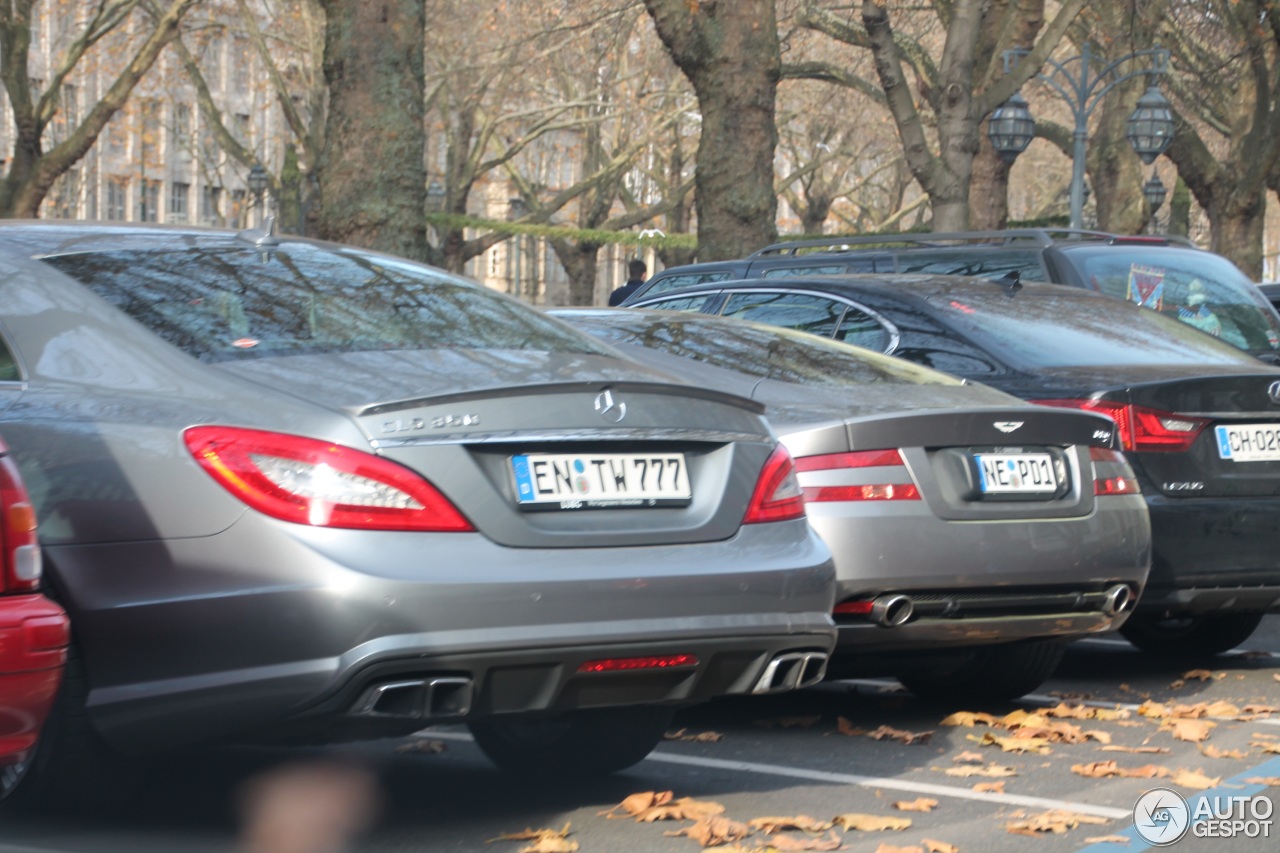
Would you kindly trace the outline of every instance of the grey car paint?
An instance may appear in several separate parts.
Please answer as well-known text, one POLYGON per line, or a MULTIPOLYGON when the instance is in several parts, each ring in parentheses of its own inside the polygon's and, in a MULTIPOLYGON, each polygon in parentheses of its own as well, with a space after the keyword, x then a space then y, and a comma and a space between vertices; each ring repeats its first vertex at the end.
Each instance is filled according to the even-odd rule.
MULTIPOLYGON (((444 719, 646 703, 671 704, 751 691, 770 660, 787 651, 831 649, 833 576, 829 552, 803 520, 741 525, 757 475, 777 440, 753 403, 689 386, 592 345, 575 352, 437 350, 306 354, 209 363, 194 359, 33 255, 97 249, 178 252, 191 245, 240 246, 228 231, 15 225, 0 226, 0 274, 6 282, 0 333, 23 364, 20 379, 0 384, 1 427, 22 464, 40 515, 49 580, 71 614, 89 677, 88 707, 95 727, 112 745, 132 752, 245 735, 329 738, 412 730, 422 718, 352 714, 369 687, 415 676, 462 676, 475 686, 469 708, 441 708, 444 719), (424 473, 476 525, 475 533, 427 533, 314 527, 273 519, 247 507, 203 472, 183 443, 184 428, 218 423, 299 435, 371 451, 424 473), (514 451, 596 447, 675 448, 690 454, 694 501, 688 507, 529 514, 515 511, 505 461, 514 451), (602 656, 697 654, 699 665, 666 673, 582 675, 577 666, 602 656), (625 423, 607 423, 593 404, 606 389, 629 403, 625 423)), ((285 241, 276 252, 303 245, 324 253, 338 247, 285 241)))
MULTIPOLYGON (((1145 503, 1140 493, 1094 497, 1094 467, 1133 476, 1125 463, 1091 462, 1089 448, 1113 448, 1113 422, 1097 414, 1039 408, 985 386, 962 382, 926 369, 906 368, 921 380, 883 383, 805 384, 761 377, 762 368, 727 370, 717 357, 701 351, 704 361, 674 355, 658 346, 658 326, 677 329, 669 335, 696 350, 696 341, 725 341, 733 328, 754 328, 763 354, 770 340, 839 350, 887 370, 901 370, 901 361, 820 338, 740 321, 684 313, 621 309, 555 309, 548 313, 619 347, 641 361, 716 388, 731 389, 766 404, 766 414, 795 459, 854 450, 900 448, 906 467, 799 472, 801 486, 915 482, 922 500, 807 502, 808 518, 834 552, 838 578, 837 602, 899 592, 914 599, 916 617, 889 629, 863 618, 840 617, 840 650, 846 660, 865 652, 920 651, 1048 637, 1074 637, 1111 630, 1124 622, 1132 608, 1112 614, 1075 597, 1125 584, 1138 594, 1148 577, 1152 538, 1145 503), (980 499, 964 476, 970 448, 1026 445, 1061 447, 1071 486, 1067 492, 1050 500, 995 502, 980 499)), ((750 359, 744 349, 738 364, 750 359)))

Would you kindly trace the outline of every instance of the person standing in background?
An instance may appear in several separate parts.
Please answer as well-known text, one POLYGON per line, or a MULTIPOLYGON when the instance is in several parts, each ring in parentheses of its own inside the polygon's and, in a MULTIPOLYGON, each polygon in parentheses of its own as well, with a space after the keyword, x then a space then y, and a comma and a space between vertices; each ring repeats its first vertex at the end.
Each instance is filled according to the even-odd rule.
POLYGON ((638 259, 632 259, 628 265, 629 278, 623 285, 617 288, 609 295, 608 306, 618 306, 630 295, 644 283, 647 271, 646 263, 638 259))

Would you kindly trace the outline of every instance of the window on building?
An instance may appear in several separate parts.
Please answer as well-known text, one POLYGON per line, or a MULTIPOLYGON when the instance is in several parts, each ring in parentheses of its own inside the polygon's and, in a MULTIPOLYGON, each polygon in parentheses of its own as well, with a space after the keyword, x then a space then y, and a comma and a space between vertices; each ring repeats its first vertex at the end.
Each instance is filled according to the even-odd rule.
POLYGON ((249 88, 250 70, 252 60, 248 38, 236 38, 233 45, 234 53, 232 72, 233 76, 233 86, 237 92, 244 92, 249 88))
POLYGON ((169 199, 169 209, 168 222, 185 223, 189 218, 189 196, 190 184, 175 181, 170 184, 169 199))
POLYGON ((227 215, 228 225, 233 228, 245 228, 248 220, 248 195, 245 189, 237 189, 230 192, 230 208, 227 215))
POLYGON ((152 98, 142 100, 139 105, 140 156, 143 164, 162 162, 160 147, 162 143, 161 135, 163 107, 161 100, 152 98))
POLYGON ((234 117, 232 132, 238 142, 242 145, 249 147, 251 143, 250 126, 251 128, 251 118, 249 114, 237 113, 234 117))
POLYGON ((203 57, 203 67, 205 78, 211 89, 217 91, 221 89, 223 64, 222 57, 224 46, 223 39, 215 38, 210 40, 206 46, 203 57))
POLYGON ((126 217, 126 203, 128 179, 121 177, 110 177, 106 183, 107 194, 106 209, 106 219, 112 221, 123 221, 126 217))
POLYGON ((202 190, 200 220, 202 224, 211 225, 222 225, 221 217, 222 187, 206 186, 202 190))
POLYGON ((174 159, 184 161, 189 161, 191 157, 191 135, 193 114, 191 105, 180 103, 174 105, 172 132, 170 148, 174 159))
POLYGON ((158 222, 159 216, 161 180, 142 179, 139 186, 138 222, 158 222))

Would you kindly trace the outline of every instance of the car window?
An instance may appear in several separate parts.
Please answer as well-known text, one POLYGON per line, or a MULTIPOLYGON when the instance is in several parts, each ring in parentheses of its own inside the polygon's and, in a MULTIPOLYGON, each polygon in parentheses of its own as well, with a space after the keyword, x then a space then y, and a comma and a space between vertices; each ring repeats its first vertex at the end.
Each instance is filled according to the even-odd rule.
POLYGON ((892 340, 891 333, 878 318, 853 306, 849 306, 834 336, 837 340, 881 352, 887 350, 892 340))
POLYGON ((719 297, 721 291, 715 291, 684 297, 673 297, 646 303, 640 307, 673 311, 692 312, 702 312, 711 301, 719 297))
POLYGON ((638 318, 599 322, 583 321, 583 325, 593 334, 611 343, 637 345, 761 378, 793 383, 844 386, 873 384, 958 385, 960 381, 944 374, 923 369, 904 361, 815 336, 747 323, 727 323, 710 318, 657 316, 637 312, 638 318))
POLYGON ((903 334, 901 341, 893 351, 893 356, 940 371, 964 377, 978 377, 993 376, 1007 371, 992 356, 966 341, 953 336, 931 333, 918 330, 903 334))
POLYGON ((846 264, 827 264, 813 266, 778 268, 767 270, 761 274, 761 278, 775 278, 791 276, 824 275, 834 275, 846 272, 846 264))
POLYGON ((1266 307, 1257 287, 1224 257, 1203 251, 1144 247, 1102 247, 1092 251, 1071 251, 1068 256, 1090 288, 1158 311, 1245 350, 1280 350, 1280 324, 1266 307))
POLYGON ((729 280, 734 274, 729 271, 719 271, 684 274, 677 274, 658 279, 650 284, 645 290, 645 296, 655 296, 659 294, 700 284, 729 280))
POLYGON ((833 335, 845 311, 846 304, 827 297, 794 292, 753 291, 730 294, 721 313, 727 317, 748 320, 829 337, 833 335))
POLYGON ((486 349, 605 353, 592 339, 570 331, 515 301, 439 271, 394 259, 303 244, 288 244, 266 254, 235 248, 95 252, 47 257, 43 261, 75 279, 167 341, 201 360, 214 361, 281 353, 342 352, 401 349, 486 349))
POLYGON ((0 338, 0 381, 18 381, 21 377, 18 367, 17 361, 13 353, 2 338, 0 338))
POLYGON ((899 253, 897 260, 898 272, 912 272, 977 276, 987 278, 998 278, 1016 272, 1023 281, 1049 281, 1038 252, 1018 250, 995 250, 983 248, 968 250, 910 251, 899 253))
POLYGON ((1171 317, 1078 292, 1055 288, 1022 289, 1016 296, 973 294, 931 297, 930 303, 944 323, 1007 362, 1020 367, 1069 367, 1103 365, 1193 365, 1224 364, 1257 365, 1255 360, 1236 349, 1199 332, 1171 317))

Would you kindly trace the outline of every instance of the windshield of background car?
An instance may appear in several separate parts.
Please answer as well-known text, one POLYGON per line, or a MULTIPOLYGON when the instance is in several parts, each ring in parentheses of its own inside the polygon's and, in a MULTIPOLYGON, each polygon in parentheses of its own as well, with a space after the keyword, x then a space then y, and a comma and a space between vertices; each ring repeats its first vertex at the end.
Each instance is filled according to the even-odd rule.
POLYGON ((929 303, 947 325, 1011 365, 1018 368, 1117 365, 1179 365, 1238 364, 1246 368, 1257 367, 1257 362, 1242 352, 1165 315, 1067 289, 1047 286, 1023 289, 1010 297, 1002 290, 991 295, 970 293, 930 297, 929 303))
POLYGON ((581 321, 583 328, 611 343, 637 345, 764 379, 801 384, 849 387, 874 384, 921 385, 959 385, 962 381, 948 375, 877 353, 808 334, 736 321, 709 321, 675 315, 666 315, 659 318, 644 317, 624 322, 594 322, 589 319, 581 321))
POLYGON ((1216 254, 1192 249, 1108 246, 1076 249, 1065 253, 1089 288, 1154 309, 1223 340, 1238 348, 1253 351, 1271 351, 1280 349, 1280 323, 1257 291, 1257 286, 1228 260, 1216 254))
POLYGON ((266 253, 238 248, 186 248, 170 251, 123 251, 60 255, 44 258, 44 262, 70 276, 174 346, 205 362, 261 356, 329 352, 448 349, 523 350, 610 354, 587 336, 576 334, 515 301, 446 274, 405 261, 303 244, 290 244, 266 253))

